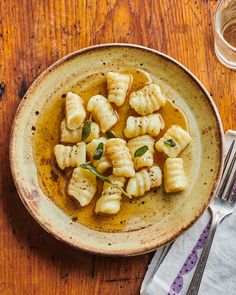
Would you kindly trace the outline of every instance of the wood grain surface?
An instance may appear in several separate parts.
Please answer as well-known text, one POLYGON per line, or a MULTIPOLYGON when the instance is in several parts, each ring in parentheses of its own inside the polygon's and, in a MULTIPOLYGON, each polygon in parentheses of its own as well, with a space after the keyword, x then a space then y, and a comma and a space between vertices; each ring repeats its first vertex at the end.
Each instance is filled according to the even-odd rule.
POLYGON ((1 163, 0 180, 0 294, 6 295, 63 294, 139 294, 140 286, 152 254, 129 258, 105 258, 83 253, 59 242, 46 233, 31 217, 22 204, 16 192, 10 172, 8 150, 9 136, 15 111, 27 89, 38 75, 58 59, 73 51, 90 45, 111 42, 123 42, 139 44, 159 50, 177 59, 190 69, 203 83, 211 94, 219 109, 225 129, 236 128, 236 73, 225 68, 217 61, 213 49, 213 15, 218 1, 212 0, 104 0, 1 0, 0 5, 0 158, 1 163))

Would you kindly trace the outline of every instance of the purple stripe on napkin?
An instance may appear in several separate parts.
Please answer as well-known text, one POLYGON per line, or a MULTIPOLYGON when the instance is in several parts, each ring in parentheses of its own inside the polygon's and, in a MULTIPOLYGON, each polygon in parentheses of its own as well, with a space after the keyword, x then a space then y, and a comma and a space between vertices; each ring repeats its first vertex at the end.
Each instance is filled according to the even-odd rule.
POLYGON ((168 295, 175 295, 179 294, 182 288, 184 283, 184 279, 183 276, 191 271, 195 266, 198 260, 197 250, 201 249, 204 247, 209 231, 211 223, 211 219, 201 234, 197 242, 188 256, 183 265, 180 271, 176 277, 169 290, 168 295))

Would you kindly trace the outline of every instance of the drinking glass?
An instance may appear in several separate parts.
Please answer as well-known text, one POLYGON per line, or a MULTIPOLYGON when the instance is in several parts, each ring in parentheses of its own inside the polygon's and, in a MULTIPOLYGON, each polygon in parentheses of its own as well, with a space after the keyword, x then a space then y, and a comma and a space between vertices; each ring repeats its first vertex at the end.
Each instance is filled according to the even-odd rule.
POLYGON ((231 69, 236 70, 236 0, 221 0, 217 8, 215 15, 215 52, 217 57, 222 64, 231 69))

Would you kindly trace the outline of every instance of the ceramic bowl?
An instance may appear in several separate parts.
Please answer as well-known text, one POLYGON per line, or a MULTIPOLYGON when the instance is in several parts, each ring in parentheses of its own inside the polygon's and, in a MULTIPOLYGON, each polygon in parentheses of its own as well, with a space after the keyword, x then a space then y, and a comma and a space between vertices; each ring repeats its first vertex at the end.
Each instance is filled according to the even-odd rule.
MULTIPOLYGON (((177 61, 160 52, 140 46, 124 44, 106 44, 82 49, 70 54, 56 62, 41 74, 28 90, 17 111, 13 125, 10 144, 10 158, 12 174, 19 196, 30 213, 41 226, 56 238, 82 250, 97 254, 126 256, 142 254, 156 249, 179 236, 193 224, 197 221, 209 204, 213 196, 220 178, 222 169, 222 163, 223 131, 221 121, 215 105, 207 91, 192 73, 177 61), (83 81, 92 77, 100 78, 109 70, 124 70, 128 68, 140 68, 152 74, 153 80, 159 83, 165 94, 173 100, 185 113, 188 119, 192 141, 190 145, 181 155, 185 162, 185 168, 189 181, 189 185, 185 192, 180 194, 168 195, 161 190, 144 197, 147 204, 127 220, 122 230, 105 232, 88 227, 78 221, 76 222, 52 201, 50 196, 41 189, 33 154, 32 143, 34 135, 37 130, 37 120, 47 104, 52 100, 56 99, 83 81)), ((141 202, 137 198, 136 202, 141 202)))

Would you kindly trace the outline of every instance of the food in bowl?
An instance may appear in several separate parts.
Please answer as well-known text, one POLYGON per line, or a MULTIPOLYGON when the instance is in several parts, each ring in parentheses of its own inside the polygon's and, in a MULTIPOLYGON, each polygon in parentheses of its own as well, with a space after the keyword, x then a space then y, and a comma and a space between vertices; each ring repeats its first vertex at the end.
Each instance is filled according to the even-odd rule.
MULTIPOLYGON (((128 70, 124 73, 112 72, 107 72, 105 84, 106 91, 105 95, 99 91, 86 99, 78 93, 70 91, 63 96, 60 106, 61 110, 61 117, 58 140, 52 152, 48 150, 48 159, 43 158, 52 164, 56 182, 59 178, 58 174, 64 178, 66 183, 64 188, 69 204, 74 199, 78 211, 83 211, 95 198, 96 200, 91 209, 97 214, 113 215, 118 214, 122 205, 122 200, 125 196, 131 199, 143 196, 152 189, 156 189, 164 183, 164 188, 166 193, 180 192, 186 188, 188 183, 184 168, 183 160, 179 157, 182 151, 187 147, 191 140, 185 115, 173 102, 162 93, 161 88, 157 83, 153 83, 149 74, 138 69, 134 70, 128 70), (172 116, 170 125, 168 121, 168 116, 172 116), (136 80, 140 73, 143 79, 136 80), (160 112, 165 109, 163 117, 160 112)), ((35 134, 34 146, 35 156, 37 164, 37 151, 39 140, 42 133, 35 134)), ((39 173, 40 182, 45 186, 45 182, 42 178, 43 173, 39 173)), ((156 195, 158 199, 158 190, 156 195)))
MULTIPOLYGON (((133 45, 109 44, 80 50, 61 59, 44 72, 32 85, 19 106, 13 125, 10 144, 10 159, 12 173, 20 198, 30 213, 41 226, 58 239, 83 250, 98 254, 115 255, 133 255, 142 254, 155 249, 176 238, 193 224, 208 206, 218 183, 222 167, 222 149, 223 129, 216 106, 203 86, 187 69, 171 58, 157 51, 133 45), (140 197, 127 198, 123 195, 119 213, 111 215, 97 214, 94 210, 104 182, 97 177, 97 192, 88 205, 81 207, 77 201, 67 193, 69 181, 74 169, 69 167, 62 170, 57 165, 54 154, 54 148, 60 141, 60 126, 65 116, 65 98, 68 91, 77 94, 83 98, 85 107, 92 96, 101 95, 108 98, 106 73, 111 71, 132 75, 134 79, 130 92, 136 92, 152 82, 160 86, 162 94, 167 98, 166 104, 157 111, 162 117, 166 125, 155 140, 161 138, 172 125, 178 125, 191 133, 191 142, 180 155, 184 163, 184 172, 187 177, 188 185, 182 192, 165 193, 164 185, 152 189, 140 197), (151 73, 151 80, 145 73, 151 73)), ((113 132, 107 131, 105 137, 115 133, 117 138, 123 138, 128 116, 141 117, 130 106, 127 98, 124 104, 117 108, 119 120, 112 128, 113 132)), ((153 161, 163 172, 166 156, 159 152, 154 152, 153 161)), ((126 182, 123 189, 127 191, 126 182)))

